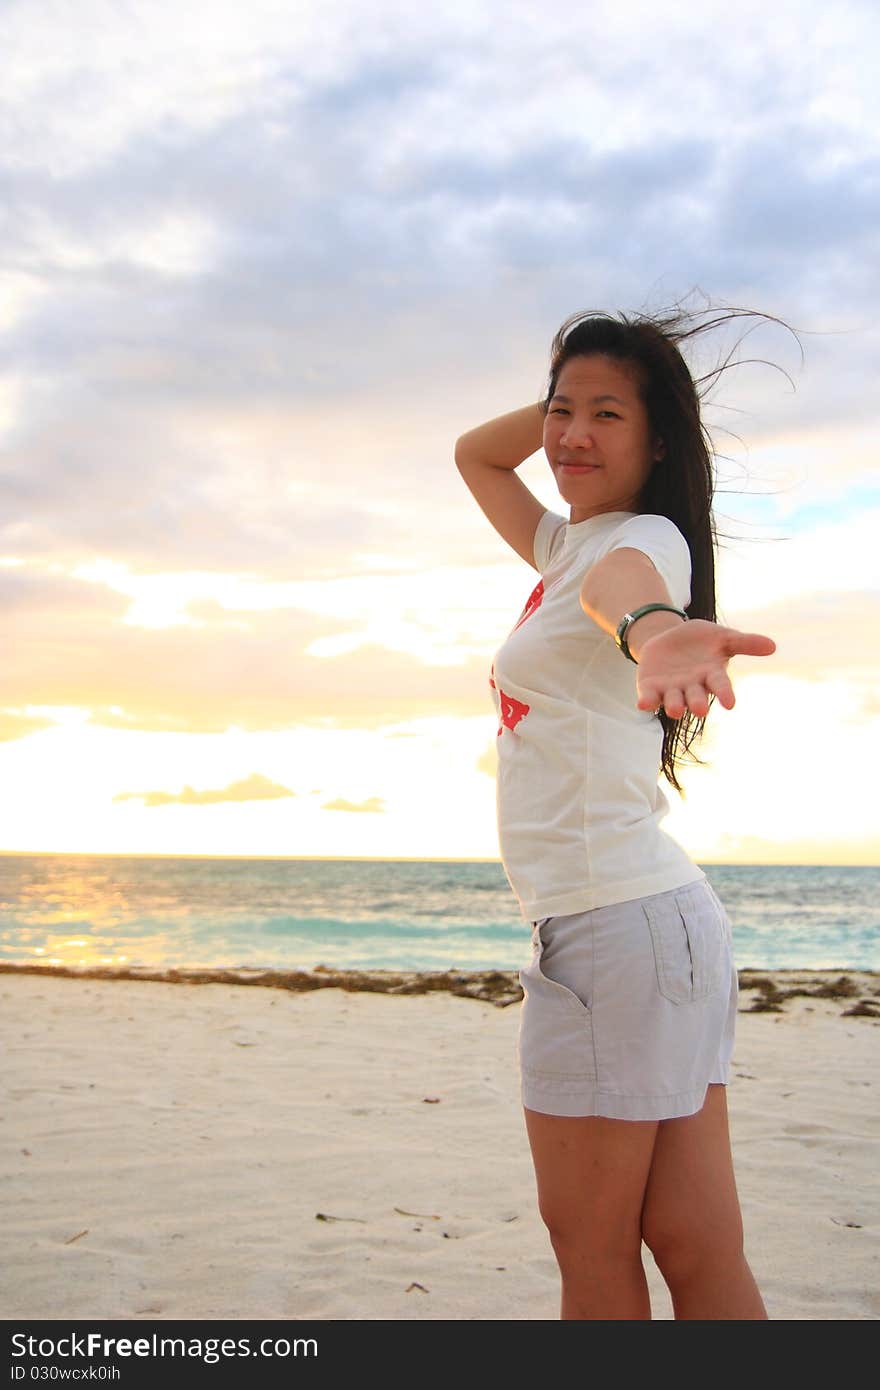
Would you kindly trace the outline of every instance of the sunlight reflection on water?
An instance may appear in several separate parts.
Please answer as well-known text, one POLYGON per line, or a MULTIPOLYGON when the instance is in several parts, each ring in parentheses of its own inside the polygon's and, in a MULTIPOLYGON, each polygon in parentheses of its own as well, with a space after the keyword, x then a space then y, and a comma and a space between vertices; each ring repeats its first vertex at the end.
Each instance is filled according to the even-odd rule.
MULTIPOLYGON (((521 919, 499 862, 249 860, 0 854, 0 959, 73 965, 108 964, 313 968, 318 964, 356 969, 517 969, 526 962, 530 929, 521 919)), ((707 876, 725 904, 733 924, 737 963, 743 968, 880 968, 880 867, 845 868, 706 865, 707 876)))

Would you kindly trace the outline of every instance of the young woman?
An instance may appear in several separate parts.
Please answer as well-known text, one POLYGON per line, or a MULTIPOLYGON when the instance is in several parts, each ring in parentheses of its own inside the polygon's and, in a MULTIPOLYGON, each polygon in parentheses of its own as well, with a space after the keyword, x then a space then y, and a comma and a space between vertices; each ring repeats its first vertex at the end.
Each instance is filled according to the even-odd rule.
POLYGON ((772 639, 716 624, 712 522, 713 464, 696 386, 677 343, 719 322, 602 315, 574 315, 553 341, 549 387, 545 399, 476 427, 457 440, 455 463, 495 530, 541 575, 516 625, 495 657, 490 680, 498 715, 498 817, 503 865, 532 933, 533 961, 519 973, 524 992, 519 1038, 522 1096, 541 1212, 560 1268, 563 1319, 643 1319, 652 1317, 641 1249, 646 1243, 670 1290, 676 1319, 760 1319, 768 1316, 743 1251, 743 1229, 732 1165, 725 1092, 733 1044, 737 991, 729 918, 701 870, 659 824, 669 806, 658 784, 660 770, 677 789, 676 762, 699 734, 714 698, 730 710, 735 700, 726 666, 733 655, 767 656, 776 649, 772 639), (542 444, 569 517, 546 510, 514 472, 542 444))

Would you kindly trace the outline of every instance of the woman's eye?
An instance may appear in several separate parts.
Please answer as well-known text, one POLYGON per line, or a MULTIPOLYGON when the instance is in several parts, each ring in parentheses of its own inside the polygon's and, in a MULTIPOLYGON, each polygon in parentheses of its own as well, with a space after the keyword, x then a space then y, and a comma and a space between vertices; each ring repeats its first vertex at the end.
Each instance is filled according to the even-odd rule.
POLYGON ((600 417, 606 416, 610 418, 620 418, 620 416, 615 412, 609 410, 597 412, 600 417))

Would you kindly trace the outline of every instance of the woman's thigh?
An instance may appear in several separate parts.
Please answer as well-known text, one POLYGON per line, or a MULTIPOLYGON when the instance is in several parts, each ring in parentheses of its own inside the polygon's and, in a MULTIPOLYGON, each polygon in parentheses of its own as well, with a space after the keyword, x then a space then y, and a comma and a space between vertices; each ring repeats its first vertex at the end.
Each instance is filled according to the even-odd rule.
POLYGON ((641 1247, 641 1214, 659 1122, 619 1120, 596 1116, 562 1117, 525 1109, 524 1116, 535 1170, 539 1211, 554 1242, 574 1241, 598 1253, 641 1247))
POLYGON ((646 1189, 642 1222, 643 1238, 659 1262, 664 1256, 698 1260, 708 1252, 736 1254, 742 1247, 743 1229, 730 1143, 725 1085, 709 1085, 705 1105, 694 1115, 659 1122, 646 1189))

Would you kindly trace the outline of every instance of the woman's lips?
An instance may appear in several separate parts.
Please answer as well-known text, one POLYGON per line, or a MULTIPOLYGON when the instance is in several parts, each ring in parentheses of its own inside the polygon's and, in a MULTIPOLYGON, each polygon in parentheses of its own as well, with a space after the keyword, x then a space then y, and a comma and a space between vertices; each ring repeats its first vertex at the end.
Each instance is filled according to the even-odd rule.
POLYGON ((560 471, 574 476, 587 474, 598 470, 599 465, 595 464, 583 464, 561 463, 559 466, 560 471))

